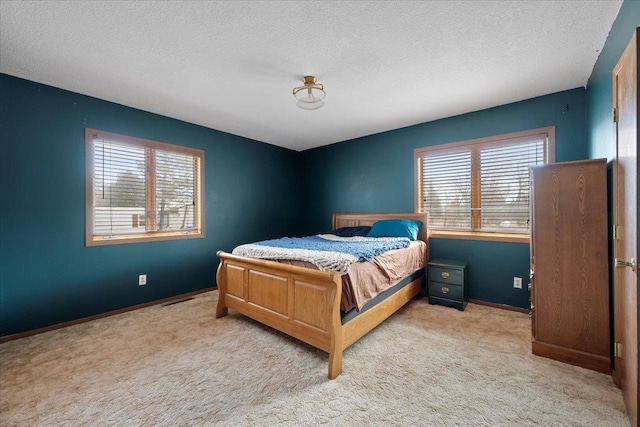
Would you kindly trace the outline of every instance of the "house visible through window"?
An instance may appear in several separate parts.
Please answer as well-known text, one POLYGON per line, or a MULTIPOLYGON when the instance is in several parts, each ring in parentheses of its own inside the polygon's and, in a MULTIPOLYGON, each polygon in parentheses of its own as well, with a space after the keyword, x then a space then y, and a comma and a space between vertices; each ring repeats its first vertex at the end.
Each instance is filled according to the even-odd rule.
POLYGON ((533 165, 552 163, 554 159, 554 147, 555 129, 551 127, 511 134, 422 148, 415 150, 416 180, 416 210, 429 213, 429 230, 445 230, 458 232, 523 234, 529 232, 529 167, 533 165))
POLYGON ((200 150, 88 129, 86 135, 87 179, 86 246, 145 241, 204 237, 202 197, 204 152, 200 150))

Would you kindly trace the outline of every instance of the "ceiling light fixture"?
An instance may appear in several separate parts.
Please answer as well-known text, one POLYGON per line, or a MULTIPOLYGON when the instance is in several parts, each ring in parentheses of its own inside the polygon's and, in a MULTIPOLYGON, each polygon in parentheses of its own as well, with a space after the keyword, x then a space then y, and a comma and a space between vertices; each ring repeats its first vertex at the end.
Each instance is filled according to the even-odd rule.
POLYGON ((293 89, 293 94, 296 99, 296 105, 300 108, 306 110, 313 110, 321 108, 324 104, 325 93, 322 84, 317 84, 315 76, 304 76, 302 79, 304 86, 297 87, 293 89))

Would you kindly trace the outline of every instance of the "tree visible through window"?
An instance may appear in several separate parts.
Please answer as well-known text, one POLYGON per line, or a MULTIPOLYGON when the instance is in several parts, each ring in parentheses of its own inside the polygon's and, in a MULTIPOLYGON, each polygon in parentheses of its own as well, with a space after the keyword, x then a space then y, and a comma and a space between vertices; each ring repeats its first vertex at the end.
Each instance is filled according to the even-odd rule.
POLYGON ((86 134, 87 158, 87 246, 95 245, 204 236, 201 198, 204 151, 87 129, 86 134))
POLYGON ((527 233, 529 225, 529 166, 553 162, 554 128, 550 127, 500 136, 423 148, 415 150, 416 174, 416 207, 419 212, 429 212, 429 229, 480 232, 527 233))

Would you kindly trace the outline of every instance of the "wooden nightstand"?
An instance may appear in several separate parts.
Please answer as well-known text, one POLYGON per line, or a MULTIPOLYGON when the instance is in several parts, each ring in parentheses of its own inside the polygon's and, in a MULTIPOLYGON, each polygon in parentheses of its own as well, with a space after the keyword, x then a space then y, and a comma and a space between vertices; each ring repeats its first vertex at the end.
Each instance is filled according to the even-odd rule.
POLYGON ((428 296, 430 304, 438 304, 451 306, 463 311, 467 303, 465 297, 467 292, 468 282, 468 265, 465 261, 441 259, 435 259, 428 262, 428 269, 427 273, 428 283, 428 296))

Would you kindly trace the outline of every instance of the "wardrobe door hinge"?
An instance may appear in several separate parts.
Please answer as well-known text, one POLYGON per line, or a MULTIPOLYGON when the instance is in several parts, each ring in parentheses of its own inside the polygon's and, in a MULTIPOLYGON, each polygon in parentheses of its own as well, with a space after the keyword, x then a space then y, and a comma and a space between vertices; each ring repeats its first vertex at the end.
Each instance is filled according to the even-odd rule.
POLYGON ((617 110, 615 107, 612 110, 612 121, 615 123, 619 122, 618 121, 617 110))
POLYGON ((614 240, 618 240, 620 237, 620 226, 618 225, 613 225, 612 230, 612 239, 614 240))

